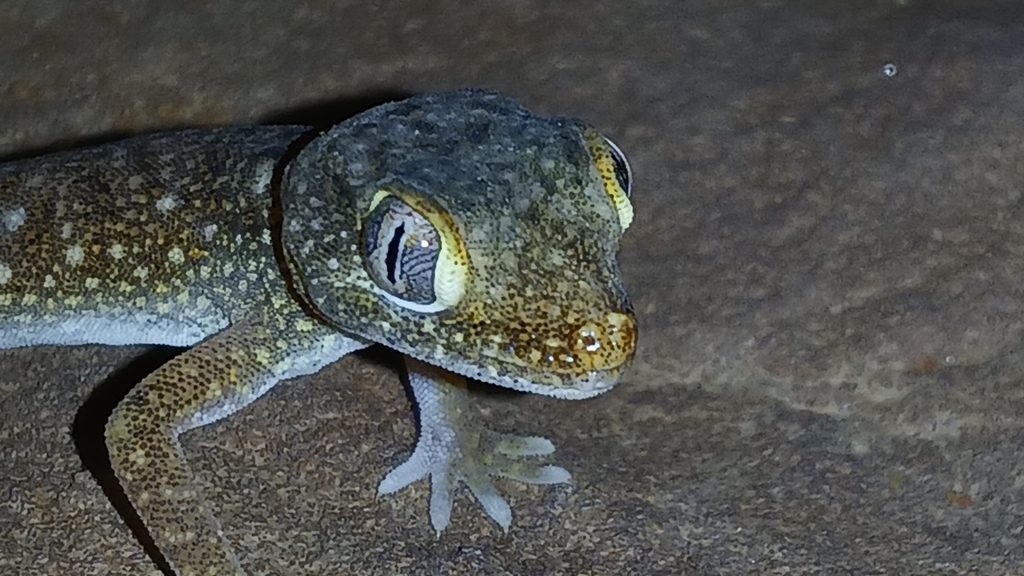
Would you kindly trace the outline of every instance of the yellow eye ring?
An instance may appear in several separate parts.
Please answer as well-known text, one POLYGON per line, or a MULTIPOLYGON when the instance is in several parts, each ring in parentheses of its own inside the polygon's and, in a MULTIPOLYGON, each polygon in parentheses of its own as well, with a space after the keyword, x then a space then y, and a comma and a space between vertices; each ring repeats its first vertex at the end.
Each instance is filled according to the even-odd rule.
POLYGON ((625 231, 633 221, 634 213, 630 200, 632 181, 632 172, 627 160, 621 150, 612 142, 592 129, 586 128, 582 131, 585 142, 602 181, 605 190, 615 209, 621 229, 625 231))

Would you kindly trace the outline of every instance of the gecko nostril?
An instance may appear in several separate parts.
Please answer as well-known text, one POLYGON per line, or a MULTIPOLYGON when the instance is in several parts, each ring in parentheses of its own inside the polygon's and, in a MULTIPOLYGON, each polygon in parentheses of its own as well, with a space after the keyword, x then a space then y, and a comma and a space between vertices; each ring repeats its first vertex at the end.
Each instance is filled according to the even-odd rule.
POLYGON ((584 363, 594 369, 611 369, 623 364, 632 358, 636 341, 636 325, 631 315, 618 312, 609 312, 600 322, 588 321, 575 330, 571 348, 576 356, 584 357, 584 363))

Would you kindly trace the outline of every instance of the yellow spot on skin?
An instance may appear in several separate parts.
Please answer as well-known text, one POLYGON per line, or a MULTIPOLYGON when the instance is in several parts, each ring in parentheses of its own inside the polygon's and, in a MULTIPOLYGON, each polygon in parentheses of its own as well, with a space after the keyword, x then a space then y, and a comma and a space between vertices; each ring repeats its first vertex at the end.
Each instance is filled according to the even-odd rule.
POLYGON ((146 461, 145 452, 140 449, 133 451, 129 457, 129 460, 136 464, 141 465, 145 465, 146 461))
POLYGON ((93 289, 97 288, 99 285, 99 279, 92 277, 90 277, 85 280, 85 284, 86 288, 93 289))
POLYGON ((143 266, 139 266, 133 271, 133 276, 140 278, 141 280, 145 280, 148 276, 149 272, 147 267, 143 266))
POLYGON ((35 304, 38 298, 35 294, 25 294, 22 299, 21 306, 31 306, 35 304))
POLYGON ((269 352, 265 349, 262 348, 255 350, 255 354, 256 360, 259 364, 264 365, 268 365, 271 358, 269 352))
POLYGON ((197 247, 192 247, 189 251, 188 255, 194 259, 198 259, 207 256, 208 252, 201 249, 197 247))

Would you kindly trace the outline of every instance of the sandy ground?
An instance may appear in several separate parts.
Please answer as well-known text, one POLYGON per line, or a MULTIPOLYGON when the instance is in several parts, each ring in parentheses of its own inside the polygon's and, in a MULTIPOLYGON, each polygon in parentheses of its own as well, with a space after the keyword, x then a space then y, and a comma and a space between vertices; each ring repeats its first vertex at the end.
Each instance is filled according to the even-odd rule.
MULTIPOLYGON (((478 405, 496 429, 549 436, 575 479, 571 486, 540 488, 501 484, 517 516, 507 536, 463 493, 451 526, 439 539, 427 523, 427 485, 375 500, 378 480, 410 453, 416 431, 393 355, 378 353, 345 359, 315 375, 286 383, 232 419, 190 433, 183 439, 207 494, 251 574, 655 575, 696 574, 1024 574, 1024 370, 1024 290, 1024 79, 1024 10, 1018 2, 860 0, 852 2, 652 1, 289 1, 133 2, 0 0, 0 155, 11 158, 122 135, 185 126, 281 121, 329 124, 373 104, 406 94, 470 86, 502 90, 539 112, 585 118, 614 139, 633 162, 637 218, 619 256, 639 317, 642 339, 633 371, 615 391, 594 400, 574 402, 480 390, 478 405)), ((159 574, 83 463, 93 455, 108 399, 167 355, 138 348, 30 349, 0 352, 0 574, 159 574)))

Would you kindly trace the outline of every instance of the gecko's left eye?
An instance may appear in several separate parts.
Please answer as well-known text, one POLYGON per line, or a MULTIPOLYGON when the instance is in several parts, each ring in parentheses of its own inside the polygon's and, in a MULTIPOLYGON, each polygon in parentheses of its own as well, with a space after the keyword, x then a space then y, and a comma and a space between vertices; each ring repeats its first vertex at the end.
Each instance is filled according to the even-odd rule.
POLYGON ((616 179, 620 187, 624 192, 627 198, 631 198, 632 186, 632 172, 629 164, 624 154, 621 150, 615 143, 604 137, 605 142, 608 146, 614 168, 613 168, 616 179))
POLYGON ((453 223, 447 213, 426 199, 381 190, 374 197, 362 231, 362 251, 366 270, 383 295, 391 301, 405 308, 418 312, 436 312, 450 308, 458 303, 464 293, 468 269, 468 258, 453 223))
POLYGON ((632 172, 624 154, 612 141, 599 134, 595 130, 587 128, 583 130, 583 136, 595 166, 600 176, 605 190, 615 209, 622 230, 627 229, 631 223, 634 215, 630 199, 632 190, 632 172))

